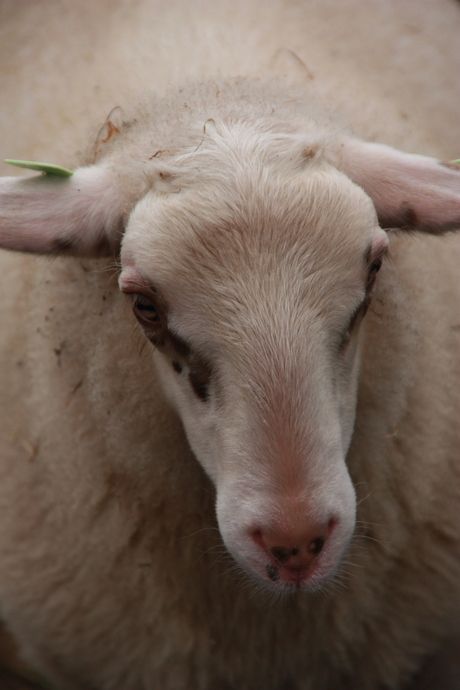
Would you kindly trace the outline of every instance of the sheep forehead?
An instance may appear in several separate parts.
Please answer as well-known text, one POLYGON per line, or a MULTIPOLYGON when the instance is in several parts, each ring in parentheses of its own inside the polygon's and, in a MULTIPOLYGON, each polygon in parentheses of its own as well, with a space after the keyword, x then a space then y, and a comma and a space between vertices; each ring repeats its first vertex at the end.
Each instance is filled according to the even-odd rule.
POLYGON ((364 256, 372 240, 376 225, 375 211, 367 196, 339 172, 320 170, 290 179, 270 177, 253 185, 242 183, 236 196, 236 185, 230 185, 226 196, 215 195, 215 188, 196 190, 159 199, 152 196, 139 205, 128 228, 123 253, 139 273, 161 293, 169 307, 169 326, 211 362, 217 357, 223 366, 229 366, 233 381, 249 382, 261 399, 275 401, 279 416, 290 420, 291 403, 295 408, 298 403, 286 399, 285 390, 299 393, 306 366, 313 376, 320 359, 328 362, 327 324, 338 330, 340 320, 346 322, 350 310, 363 295, 365 276, 364 256))
POLYGON ((351 274, 360 281, 359 267, 376 226, 375 212, 369 199, 363 191, 330 166, 321 166, 316 171, 288 176, 258 170, 256 174, 248 167, 245 173, 228 178, 225 190, 213 183, 160 198, 151 193, 138 206, 128 226, 122 254, 139 270, 143 277, 163 292, 171 306, 205 301, 207 306, 213 298, 220 308, 238 304, 243 294, 281 296, 285 293, 301 293, 314 274, 320 273, 323 285, 350 281, 351 274))
POLYGON ((307 165, 321 160, 323 148, 327 140, 326 135, 317 127, 315 133, 307 133, 294 127, 292 131, 286 131, 286 127, 274 128, 273 122, 267 123, 262 117, 254 121, 242 119, 232 122, 208 120, 204 125, 202 139, 197 147, 176 156, 176 163, 192 171, 199 169, 201 179, 211 179, 215 183, 220 174, 225 175, 225 179, 236 171, 240 182, 245 176, 245 172, 256 169, 260 166, 268 166, 279 171, 283 170, 287 171, 300 170, 307 165))

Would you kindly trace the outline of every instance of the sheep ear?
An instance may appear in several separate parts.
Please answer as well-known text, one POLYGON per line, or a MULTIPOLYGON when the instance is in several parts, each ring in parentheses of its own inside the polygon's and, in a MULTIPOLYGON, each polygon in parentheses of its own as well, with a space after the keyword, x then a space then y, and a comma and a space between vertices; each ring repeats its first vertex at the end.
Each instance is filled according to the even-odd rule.
POLYGON ((78 256, 99 256, 110 255, 118 251, 122 232, 122 196, 112 172, 100 165, 77 169, 71 177, 59 177, 55 175, 42 175, 28 179, 11 177, 0 178, 0 248, 44 254, 66 254, 78 256))
POLYGON ((442 233, 456 228, 460 229, 460 166, 456 163, 444 162, 428 157, 403 153, 385 145, 370 143, 350 139, 340 144, 335 165, 366 191, 373 201, 376 209, 380 224, 384 228, 398 228, 422 231, 435 234, 442 233))

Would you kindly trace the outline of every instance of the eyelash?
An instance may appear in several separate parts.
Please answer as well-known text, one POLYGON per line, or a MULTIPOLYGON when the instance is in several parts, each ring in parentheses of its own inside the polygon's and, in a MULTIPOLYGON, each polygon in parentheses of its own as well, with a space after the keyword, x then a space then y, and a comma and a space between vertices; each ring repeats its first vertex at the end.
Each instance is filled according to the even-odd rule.
POLYGON ((146 324, 151 325, 155 323, 160 323, 161 321, 160 315, 156 306, 150 298, 141 293, 135 293, 133 296, 133 311, 140 322, 146 324))
POLYGON ((376 257, 370 265, 368 270, 368 274, 366 284, 366 293, 372 288, 376 278, 377 274, 382 266, 383 258, 383 254, 376 257))
POLYGON ((353 312, 349 320, 348 324, 341 337, 340 349, 344 352, 350 340, 352 332, 359 321, 363 319, 367 311, 371 301, 371 294, 370 294, 375 282, 377 274, 382 266, 383 258, 383 253, 375 258, 369 266, 365 287, 366 293, 364 299, 353 312))

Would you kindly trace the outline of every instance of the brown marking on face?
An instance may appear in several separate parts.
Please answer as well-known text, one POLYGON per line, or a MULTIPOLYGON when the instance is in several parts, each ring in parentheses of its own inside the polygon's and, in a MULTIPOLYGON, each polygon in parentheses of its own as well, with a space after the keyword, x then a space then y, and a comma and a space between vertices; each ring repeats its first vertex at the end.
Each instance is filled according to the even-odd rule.
POLYGON ((164 351, 171 359, 171 364, 176 373, 182 373, 184 366, 188 366, 189 370, 188 376, 189 382, 196 396, 204 402, 209 398, 209 387, 212 373, 210 365, 204 361, 202 357, 194 353, 187 342, 172 332, 168 327, 168 306, 156 288, 135 282, 128 282, 123 284, 123 291, 132 296, 134 314, 143 328, 147 337, 154 346, 164 351), (147 298, 156 309, 158 316, 156 320, 149 319, 143 315, 141 310, 136 308, 136 300, 140 296, 147 298))
POLYGON ((190 347, 185 341, 169 331, 167 333, 167 341, 169 345, 180 358, 188 363, 188 360, 191 358, 192 354, 190 347))
POLYGON ((200 356, 193 353, 189 345, 182 339, 168 331, 165 336, 165 347, 166 351, 170 350, 175 358, 173 362, 173 368, 180 374, 183 367, 181 361, 189 368, 188 378, 191 386, 197 397, 204 401, 208 399, 209 395, 209 387, 211 379, 211 367, 200 356))
POLYGON ((209 387, 211 379, 211 370, 208 364, 199 358, 194 356, 189 362, 189 381, 196 396, 205 402, 209 396, 209 387))
POLYGON ((182 373, 183 368, 180 362, 174 360, 172 363, 172 366, 175 372, 179 374, 182 373))

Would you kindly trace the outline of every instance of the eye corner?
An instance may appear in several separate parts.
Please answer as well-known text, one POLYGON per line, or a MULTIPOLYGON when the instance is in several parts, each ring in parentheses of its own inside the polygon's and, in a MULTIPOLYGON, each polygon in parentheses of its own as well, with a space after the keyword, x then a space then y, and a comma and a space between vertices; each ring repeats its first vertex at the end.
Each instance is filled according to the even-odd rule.
POLYGON ((377 275, 382 267, 384 258, 387 252, 387 246, 374 253, 369 251, 366 257, 366 281, 365 283, 366 293, 370 293, 374 285, 377 275))
POLYGON ((364 318, 371 302, 371 297, 367 292, 365 297, 352 313, 347 325, 345 329, 342 331, 340 339, 339 350, 341 354, 345 354, 356 330, 364 318))
POLYGON ((364 258, 366 267, 368 271, 374 267, 377 273, 383 262, 383 260, 388 251, 388 242, 382 243, 378 243, 374 242, 373 244, 369 246, 365 254, 364 258))
POLYGON ((383 261, 383 254, 380 254, 373 259, 368 267, 368 271, 377 273, 380 269, 382 265, 383 261))

